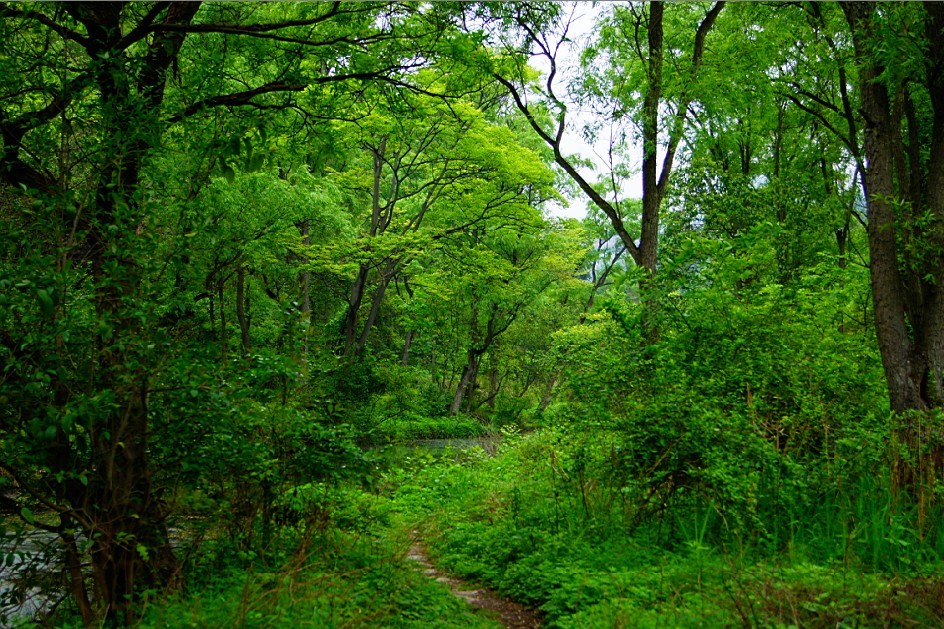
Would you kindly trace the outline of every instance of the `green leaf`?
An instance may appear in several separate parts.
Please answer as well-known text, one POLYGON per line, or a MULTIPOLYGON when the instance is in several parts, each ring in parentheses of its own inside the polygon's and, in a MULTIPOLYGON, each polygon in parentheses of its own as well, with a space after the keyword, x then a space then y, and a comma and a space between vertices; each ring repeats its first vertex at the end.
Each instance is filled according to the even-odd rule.
POLYGON ((34 515, 29 508, 23 507, 20 512, 21 516, 24 520, 30 524, 35 524, 35 519, 34 515))
POLYGON ((228 183, 233 184, 235 180, 235 170, 224 162, 221 165, 221 171, 223 176, 227 181, 228 183))
POLYGON ((265 162, 265 156, 260 154, 256 154, 248 161, 247 168, 248 172, 255 172, 259 170, 264 166, 265 162))
POLYGON ((54 305, 53 300, 49 292, 44 289, 38 289, 37 295, 41 312, 44 316, 51 317, 54 311, 54 305))

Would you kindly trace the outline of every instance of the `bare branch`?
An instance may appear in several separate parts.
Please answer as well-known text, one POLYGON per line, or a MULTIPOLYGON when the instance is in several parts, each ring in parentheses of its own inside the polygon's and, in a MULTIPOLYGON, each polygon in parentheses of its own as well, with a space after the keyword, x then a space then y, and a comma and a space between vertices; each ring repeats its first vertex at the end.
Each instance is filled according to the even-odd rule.
POLYGON ((542 128, 527 105, 522 98, 520 92, 514 84, 499 74, 493 72, 493 77, 503 85, 510 93, 517 107, 534 131, 552 148, 556 162, 580 188, 595 205, 609 218, 614 229, 628 249, 632 257, 638 262, 641 254, 633 238, 628 232, 623 224, 622 219, 617 209, 598 192, 576 169, 562 153, 559 136, 553 137, 542 128))

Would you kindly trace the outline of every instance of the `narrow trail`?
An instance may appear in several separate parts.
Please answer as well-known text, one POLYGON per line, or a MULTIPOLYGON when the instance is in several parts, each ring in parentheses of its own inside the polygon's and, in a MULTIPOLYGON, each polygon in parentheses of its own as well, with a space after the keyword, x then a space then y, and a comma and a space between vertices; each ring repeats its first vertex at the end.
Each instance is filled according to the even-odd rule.
POLYGON ((419 570, 429 577, 447 585, 455 596, 464 600, 473 607, 488 610, 497 614, 500 624, 510 629, 538 629, 543 625, 535 611, 521 604, 505 598, 486 588, 474 587, 460 579, 449 576, 437 569, 430 561, 425 547, 417 532, 412 531, 412 544, 407 555, 407 559, 414 562, 419 570))

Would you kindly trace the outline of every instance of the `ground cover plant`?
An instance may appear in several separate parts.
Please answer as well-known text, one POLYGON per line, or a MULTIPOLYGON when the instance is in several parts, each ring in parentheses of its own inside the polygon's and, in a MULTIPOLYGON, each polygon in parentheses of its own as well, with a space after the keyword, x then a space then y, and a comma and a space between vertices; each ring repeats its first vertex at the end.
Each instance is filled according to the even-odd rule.
POLYGON ((696 500, 667 509, 657 521, 636 527, 597 492, 579 491, 574 485, 599 481, 589 469, 581 482, 573 475, 574 446, 558 434, 531 434, 493 458, 481 453, 449 461, 428 461, 397 489, 395 501, 413 528, 422 527, 436 562, 463 578, 483 582, 542 611, 548 626, 566 627, 747 626, 932 626, 941 622, 940 550, 929 534, 907 528, 914 514, 897 513, 889 495, 857 496, 856 489, 819 507, 811 506, 784 546, 775 550, 749 525, 733 523, 709 504, 699 510, 696 500))

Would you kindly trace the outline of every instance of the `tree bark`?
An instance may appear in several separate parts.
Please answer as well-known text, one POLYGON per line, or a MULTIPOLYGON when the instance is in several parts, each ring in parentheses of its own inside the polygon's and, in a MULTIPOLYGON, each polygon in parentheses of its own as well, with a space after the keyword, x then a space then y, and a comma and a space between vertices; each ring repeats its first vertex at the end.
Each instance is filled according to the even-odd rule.
POLYGON ((366 346, 371 331, 376 322, 386 291, 396 272, 398 265, 396 261, 388 260, 383 268, 380 272, 379 282, 376 287, 372 296, 371 305, 355 350, 356 355, 362 354, 366 346))
POLYGON ((221 270, 220 274, 218 278, 216 287, 219 304, 220 339, 220 358, 221 364, 225 364, 227 357, 227 347, 228 343, 227 332, 227 325, 224 296, 225 281, 221 270))
POLYGON ((651 276, 655 276, 657 259, 659 216, 662 198, 658 180, 658 152, 659 112, 662 90, 663 40, 663 26, 664 4, 661 0, 650 3, 649 18, 647 30, 648 44, 647 83, 645 87, 642 117, 643 155, 642 166, 642 201, 643 205, 638 263, 651 276))
POLYGON ((937 435, 935 414, 926 412, 944 405, 942 374, 944 367, 944 299, 940 287, 944 277, 944 82, 944 9, 935 3, 925 3, 928 48, 925 52, 925 76, 932 112, 928 161, 920 165, 917 147, 919 121, 911 104, 906 83, 889 90, 884 66, 871 55, 871 47, 879 32, 876 5, 865 2, 840 3, 851 31, 859 73, 862 115, 865 121, 863 182, 867 199, 870 266, 876 333, 889 392, 890 404, 897 417, 895 437, 908 456, 894 456, 892 463, 893 490, 905 489, 918 503, 919 526, 923 525, 927 504, 935 499, 934 486, 944 470, 944 444, 937 435), (902 120, 908 121, 909 141, 902 139, 902 120), (926 214, 931 219, 929 226, 913 219, 926 214), (908 246, 900 248, 899 238, 908 246))
MULTIPOLYGON (((97 173, 95 200, 89 211, 88 247, 98 329, 94 340, 98 350, 98 366, 93 376, 94 391, 108 392, 113 403, 86 427, 91 447, 86 482, 67 491, 71 518, 80 524, 91 544, 91 569, 95 595, 107 618, 132 623, 136 599, 144 589, 167 587, 175 582, 179 569, 167 537, 166 510, 154 492, 149 461, 148 397, 152 355, 145 350, 148 332, 134 306, 141 291, 141 270, 131 251, 143 224, 138 187, 144 154, 159 143, 161 129, 158 114, 163 99, 167 73, 183 42, 184 34, 170 32, 153 36, 144 65, 135 73, 123 64, 128 60, 119 50, 123 3, 75 3, 63 7, 88 32, 84 45, 93 62, 92 77, 98 88, 102 151, 109 156, 97 173)), ((167 3, 165 21, 188 25, 201 3, 167 3)), ((73 591, 84 618, 90 606, 73 575, 73 591)), ((63 542, 74 545, 69 533, 63 533, 63 542)))
POLYGON ((238 323, 240 328, 241 342, 243 353, 247 355, 251 352, 250 323, 246 311, 248 304, 248 297, 245 293, 245 267, 241 264, 237 267, 236 300, 236 312, 238 323))
POLYGON ((359 312, 366 288, 366 284, 370 269, 367 264, 361 264, 358 273, 352 285, 348 308, 345 318, 344 332, 345 350, 345 355, 351 354, 355 349, 358 336, 357 333, 357 325, 359 316, 359 312))
POLYGON ((477 378, 477 374, 481 357, 484 351, 477 349, 469 349, 467 352, 467 359, 452 402, 449 409, 449 415, 453 416, 457 415, 461 408, 465 396, 469 394, 477 378))
MULTIPOLYGON (((926 410, 929 405, 922 392, 922 382, 925 377, 929 347, 921 348, 921 340, 914 344, 908 332, 906 287, 899 269, 896 216, 894 202, 897 197, 894 176, 895 168, 893 148, 901 136, 893 124, 889 91, 880 77, 884 69, 869 57, 868 49, 869 41, 874 35, 873 13, 876 5, 863 2, 848 2, 841 5, 851 29, 859 68, 862 113, 865 120, 864 150, 866 163, 863 179, 868 209, 868 235, 871 283, 877 337, 888 387, 892 411, 926 410)), ((911 322, 917 339, 928 334, 922 329, 932 322, 914 311, 911 322)), ((942 167, 931 164, 932 169, 942 167)))
MULTIPOLYGON (((403 349, 401 355, 401 366, 405 368, 408 364, 413 340, 416 331, 411 330, 407 330, 405 335, 403 349)), ((435 374, 433 374, 433 379, 435 382, 435 374)))
MULTIPOLYGON (((309 344, 313 321, 311 310, 311 300, 310 287, 311 273, 306 267, 299 275, 300 303, 299 310, 303 319, 303 338, 301 358, 302 363, 307 365, 309 352, 309 344)), ((307 247, 311 243, 310 230, 310 219, 306 218, 297 225, 302 239, 302 245, 307 247)), ((310 262, 307 256, 301 256, 301 262, 306 265, 310 262)))

